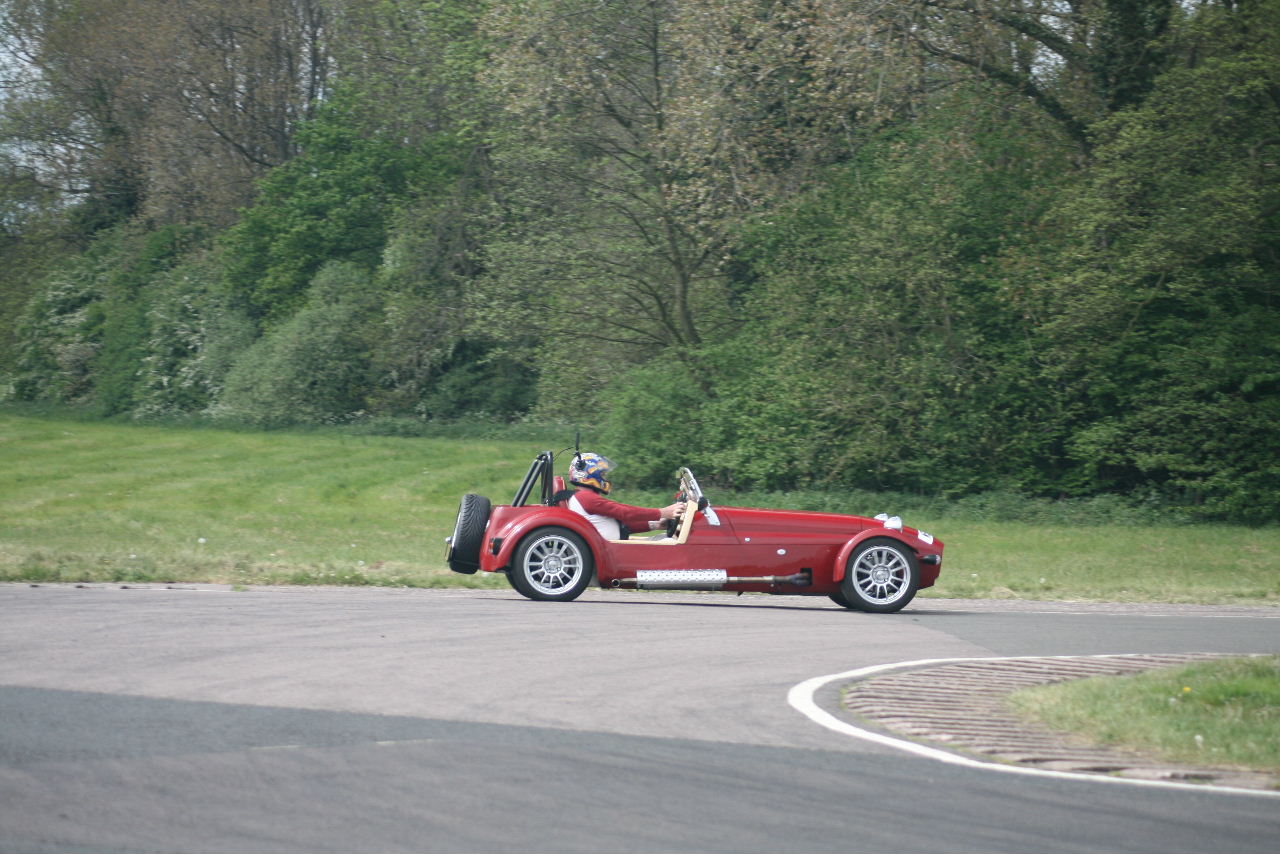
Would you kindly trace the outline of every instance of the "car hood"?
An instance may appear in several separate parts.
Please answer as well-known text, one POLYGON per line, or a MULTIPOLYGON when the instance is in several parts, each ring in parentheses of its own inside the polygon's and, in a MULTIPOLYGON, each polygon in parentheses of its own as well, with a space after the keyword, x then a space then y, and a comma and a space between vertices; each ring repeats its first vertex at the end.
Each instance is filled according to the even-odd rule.
POLYGON ((846 538, 869 528, 883 528, 881 521, 862 516, 813 512, 731 507, 716 507, 715 512, 729 523, 739 536, 761 536, 776 534, 791 537, 799 535, 813 535, 846 538))

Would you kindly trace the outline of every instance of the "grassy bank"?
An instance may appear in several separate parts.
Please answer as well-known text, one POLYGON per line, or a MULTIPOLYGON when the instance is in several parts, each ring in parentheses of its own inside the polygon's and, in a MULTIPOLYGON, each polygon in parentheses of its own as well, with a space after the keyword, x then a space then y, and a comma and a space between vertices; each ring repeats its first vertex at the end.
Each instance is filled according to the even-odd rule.
POLYGON ((1099 677, 1024 690, 1011 696, 1011 702, 1022 715, 1057 729, 1078 733, 1097 743, 1127 749, 1181 763, 1245 768, 1280 774, 1280 742, 1275 736, 1280 726, 1280 655, 1195 664, 1122 677, 1099 677))
POLYGON ((16 580, 84 581, 199 581, 233 583, 453 584, 469 581, 443 567, 443 540, 451 530, 459 496, 468 491, 499 495, 512 491, 513 466, 540 450, 538 442, 366 436, 318 433, 259 433, 141 426, 0 416, 0 466, 6 474, 0 486, 0 578, 16 580))
MULTIPOLYGON (((493 437, 360 435, 352 432, 258 433, 203 428, 142 426, 0 413, 0 580, 66 581, 383 584, 425 586, 496 583, 492 578, 457 576, 443 566, 443 549, 461 494, 473 491, 508 502, 535 453, 569 443, 560 431, 490 431, 493 437)), ((1280 529, 1178 524, 1151 520, 1121 507, 1033 505, 1010 498, 944 502, 883 495, 812 493, 734 496, 709 490, 715 502, 872 514, 888 510, 946 540, 948 550, 940 583, 927 596, 1280 604, 1280 529)), ((619 499, 635 503, 666 503, 670 495, 621 490, 619 499)))

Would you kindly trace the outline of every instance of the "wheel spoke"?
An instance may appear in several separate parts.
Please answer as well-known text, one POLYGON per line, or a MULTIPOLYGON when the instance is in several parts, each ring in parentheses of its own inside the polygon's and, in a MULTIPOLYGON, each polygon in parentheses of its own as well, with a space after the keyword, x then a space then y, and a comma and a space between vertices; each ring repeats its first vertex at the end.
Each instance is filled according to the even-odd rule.
POLYGON ((583 557, 573 543, 558 536, 550 536, 535 544, 528 554, 526 561, 527 572, 530 582, 543 593, 555 594, 572 585, 580 576, 583 570, 583 557))
POLYGON ((903 557, 896 550, 885 547, 876 547, 867 550, 858 559, 854 567, 854 579, 858 588, 868 600, 880 604, 891 602, 903 592, 906 587, 909 574, 907 565, 903 557))

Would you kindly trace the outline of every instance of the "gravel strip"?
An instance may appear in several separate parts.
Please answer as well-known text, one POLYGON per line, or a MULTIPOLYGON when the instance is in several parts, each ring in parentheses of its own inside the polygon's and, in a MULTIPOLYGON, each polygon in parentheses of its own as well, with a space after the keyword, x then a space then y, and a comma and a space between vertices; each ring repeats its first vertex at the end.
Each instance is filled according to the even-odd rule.
POLYGON ((890 733, 987 760, 1054 770, 1254 789, 1280 789, 1280 776, 1228 768, 1186 766, 1094 744, 1080 738, 1019 719, 1008 706, 1007 695, 1022 688, 1096 676, 1132 674, 1156 668, 1178 666, 1197 661, 1231 656, 1215 654, 1189 654, 1181 655, 1128 655, 1111 657, 1039 658, 960 662, 874 676, 844 687, 843 708, 864 722, 890 733))

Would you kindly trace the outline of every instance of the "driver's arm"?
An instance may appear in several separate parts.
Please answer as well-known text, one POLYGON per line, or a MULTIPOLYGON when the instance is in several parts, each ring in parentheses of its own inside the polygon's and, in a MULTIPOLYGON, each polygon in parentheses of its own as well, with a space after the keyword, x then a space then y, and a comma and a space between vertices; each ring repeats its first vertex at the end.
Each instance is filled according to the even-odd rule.
POLYGON ((678 516, 685 506, 682 501, 660 509, 643 508, 620 503, 603 497, 588 489, 582 489, 575 496, 588 514, 595 514, 616 519, 633 531, 652 530, 658 528, 668 519, 678 516))

